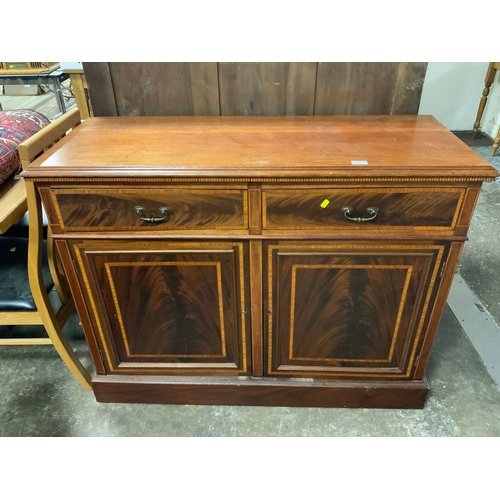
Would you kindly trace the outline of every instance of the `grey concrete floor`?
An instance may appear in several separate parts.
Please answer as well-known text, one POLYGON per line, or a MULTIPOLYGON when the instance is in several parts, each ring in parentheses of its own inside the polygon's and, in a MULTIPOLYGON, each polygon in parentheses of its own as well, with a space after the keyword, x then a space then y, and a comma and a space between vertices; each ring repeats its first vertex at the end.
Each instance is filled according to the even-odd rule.
MULTIPOLYGON (((97 403, 92 393, 83 390, 73 378, 51 346, 11 346, 0 349, 0 436, 408 436, 500 436, 500 390, 488 373, 483 362, 451 310, 447 307, 440 325, 426 374, 432 390, 424 410, 387 410, 162 405, 112 404, 97 403)), ((498 293, 500 289, 500 224, 500 185, 499 181, 484 185, 459 269, 461 274, 495 319, 500 323, 500 305, 498 293)), ((76 313, 65 326, 65 332, 85 365, 91 370, 91 363, 76 313)), ((489 158, 490 147, 473 147, 500 170, 500 157, 489 158)), ((8 329, 8 333, 25 333, 24 327, 0 327, 0 335, 8 329)), ((41 327, 30 327, 42 334, 41 327)))
MULTIPOLYGON (((500 436, 500 390, 488 374, 481 359, 451 312, 446 308, 427 370, 427 377, 432 389, 424 410, 336 409, 260 407, 106 404, 96 402, 92 393, 83 390, 72 377, 51 346, 28 346, 4 347, 1 352, 0 377, 0 436, 270 436, 500 436)), ((90 367, 90 361, 85 344, 79 332, 78 318, 73 316, 65 329, 77 353, 86 365, 90 367)))
MULTIPOLYGON (((469 232, 469 241, 465 244, 459 264, 458 271, 498 324, 500 325, 500 177, 494 182, 483 184, 469 232)), ((500 171, 500 151, 494 157, 490 156, 491 150, 490 146, 473 147, 471 148, 500 171)))

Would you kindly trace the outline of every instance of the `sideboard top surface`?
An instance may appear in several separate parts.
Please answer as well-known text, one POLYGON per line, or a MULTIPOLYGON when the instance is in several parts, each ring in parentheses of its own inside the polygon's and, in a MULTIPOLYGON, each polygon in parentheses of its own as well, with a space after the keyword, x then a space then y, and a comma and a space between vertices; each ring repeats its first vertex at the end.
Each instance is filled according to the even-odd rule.
POLYGON ((250 177, 374 177, 444 177, 448 176, 494 178, 499 174, 485 161, 431 116, 323 116, 239 117, 121 117, 89 118, 48 152, 35 161, 24 173, 25 178, 58 177, 131 177, 148 175, 162 177, 207 177, 222 176, 227 178, 250 177))

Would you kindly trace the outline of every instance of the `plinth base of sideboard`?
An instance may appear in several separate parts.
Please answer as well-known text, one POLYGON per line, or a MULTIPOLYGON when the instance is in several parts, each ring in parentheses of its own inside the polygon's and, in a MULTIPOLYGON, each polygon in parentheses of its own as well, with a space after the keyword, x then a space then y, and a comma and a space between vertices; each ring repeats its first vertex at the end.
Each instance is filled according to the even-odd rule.
POLYGON ((98 402, 119 403, 185 404, 202 405, 276 406, 303 407, 419 409, 423 408, 429 391, 429 386, 426 380, 363 381, 345 380, 316 380, 308 379, 244 377, 163 377, 121 375, 95 375, 92 382, 94 394, 98 402))

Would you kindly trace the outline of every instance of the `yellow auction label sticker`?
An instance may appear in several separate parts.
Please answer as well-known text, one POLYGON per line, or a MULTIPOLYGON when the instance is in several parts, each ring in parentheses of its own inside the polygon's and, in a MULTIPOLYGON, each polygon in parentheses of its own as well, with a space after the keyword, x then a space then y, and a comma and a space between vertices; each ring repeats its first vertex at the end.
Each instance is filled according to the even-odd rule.
POLYGON ((330 204, 330 201, 327 199, 326 199, 321 203, 320 207, 324 209, 325 208, 330 204))

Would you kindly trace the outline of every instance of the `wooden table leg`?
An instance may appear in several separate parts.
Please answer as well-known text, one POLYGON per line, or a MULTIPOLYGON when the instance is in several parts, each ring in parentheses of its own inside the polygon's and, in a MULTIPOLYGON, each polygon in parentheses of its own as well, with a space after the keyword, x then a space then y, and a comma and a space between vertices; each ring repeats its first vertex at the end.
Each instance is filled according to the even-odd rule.
MULTIPOLYGON (((485 107, 490 88, 494 80, 496 69, 494 66, 494 63, 490 63, 487 71, 485 80, 485 84, 479 106, 477 115, 476 120, 473 127, 472 135, 472 139, 475 139, 476 135, 479 130, 481 120, 485 107)), ((497 146, 498 149, 498 143, 497 146)))

